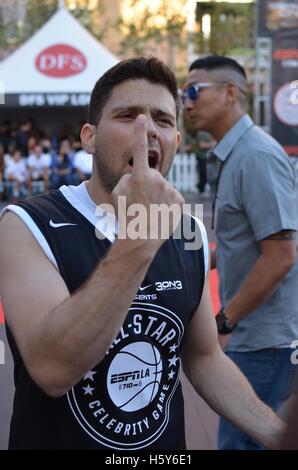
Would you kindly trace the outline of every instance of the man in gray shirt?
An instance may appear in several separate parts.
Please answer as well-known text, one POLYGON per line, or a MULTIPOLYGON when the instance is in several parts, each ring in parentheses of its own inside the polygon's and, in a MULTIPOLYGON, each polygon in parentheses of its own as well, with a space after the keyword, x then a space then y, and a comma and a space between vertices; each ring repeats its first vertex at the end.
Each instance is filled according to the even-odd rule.
MULTIPOLYGON (((218 330, 220 334, 232 334, 225 350, 247 377, 262 400, 277 410, 289 395, 294 369, 291 359, 293 341, 298 340, 298 270, 296 262, 296 244, 297 214, 294 170, 289 158, 278 143, 254 124, 247 114, 247 81, 244 69, 235 60, 225 57, 212 56, 196 60, 191 66, 186 87, 182 96, 185 109, 194 129, 208 131, 218 143, 213 151, 218 160, 218 177, 214 208, 214 218, 217 241, 216 251, 212 255, 212 266, 219 270, 221 309, 217 317, 218 330)), ((219 425, 219 449, 260 449, 260 446, 222 417, 219 425)))

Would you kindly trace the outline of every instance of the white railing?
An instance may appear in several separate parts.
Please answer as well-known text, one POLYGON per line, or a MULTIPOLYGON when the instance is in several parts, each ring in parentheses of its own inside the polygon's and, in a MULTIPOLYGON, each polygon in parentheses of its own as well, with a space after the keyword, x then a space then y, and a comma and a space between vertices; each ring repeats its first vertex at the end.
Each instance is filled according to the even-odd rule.
POLYGON ((198 175, 197 168, 197 162, 195 154, 181 154, 179 153, 175 156, 173 164, 167 178, 170 183, 179 191, 186 192, 197 192, 198 175))

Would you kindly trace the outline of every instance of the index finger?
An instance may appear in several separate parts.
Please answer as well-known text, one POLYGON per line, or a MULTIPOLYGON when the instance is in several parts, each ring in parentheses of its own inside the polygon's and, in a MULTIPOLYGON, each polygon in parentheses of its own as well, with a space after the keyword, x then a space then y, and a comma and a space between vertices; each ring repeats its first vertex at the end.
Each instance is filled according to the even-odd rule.
POLYGON ((133 163, 132 174, 149 169, 148 156, 148 148, 147 125, 147 117, 143 114, 139 114, 136 119, 135 124, 135 137, 133 145, 133 163))

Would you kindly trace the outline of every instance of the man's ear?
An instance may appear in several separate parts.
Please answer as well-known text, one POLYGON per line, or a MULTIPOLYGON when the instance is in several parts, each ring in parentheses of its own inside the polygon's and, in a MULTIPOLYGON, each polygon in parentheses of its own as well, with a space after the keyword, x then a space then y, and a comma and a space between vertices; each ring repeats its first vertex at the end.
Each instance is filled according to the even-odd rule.
POLYGON ((230 83, 226 85, 227 93, 226 98, 227 96, 227 104, 233 104, 237 101, 238 93, 238 89, 235 84, 231 83, 230 83))
POLYGON ((87 153, 91 154, 95 154, 95 146, 96 130, 96 126, 86 123, 82 128, 80 134, 81 141, 84 149, 87 153))
POLYGON ((178 148, 181 142, 181 133, 179 132, 177 132, 176 141, 176 147, 178 148))

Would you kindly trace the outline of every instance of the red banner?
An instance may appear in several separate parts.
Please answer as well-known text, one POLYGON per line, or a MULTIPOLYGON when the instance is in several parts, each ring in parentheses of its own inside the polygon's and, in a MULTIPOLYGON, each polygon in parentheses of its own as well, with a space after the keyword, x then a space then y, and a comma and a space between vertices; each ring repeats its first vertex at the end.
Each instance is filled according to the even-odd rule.
POLYGON ((3 322, 4 324, 4 315, 1 303, 0 304, 0 326, 3 322))

